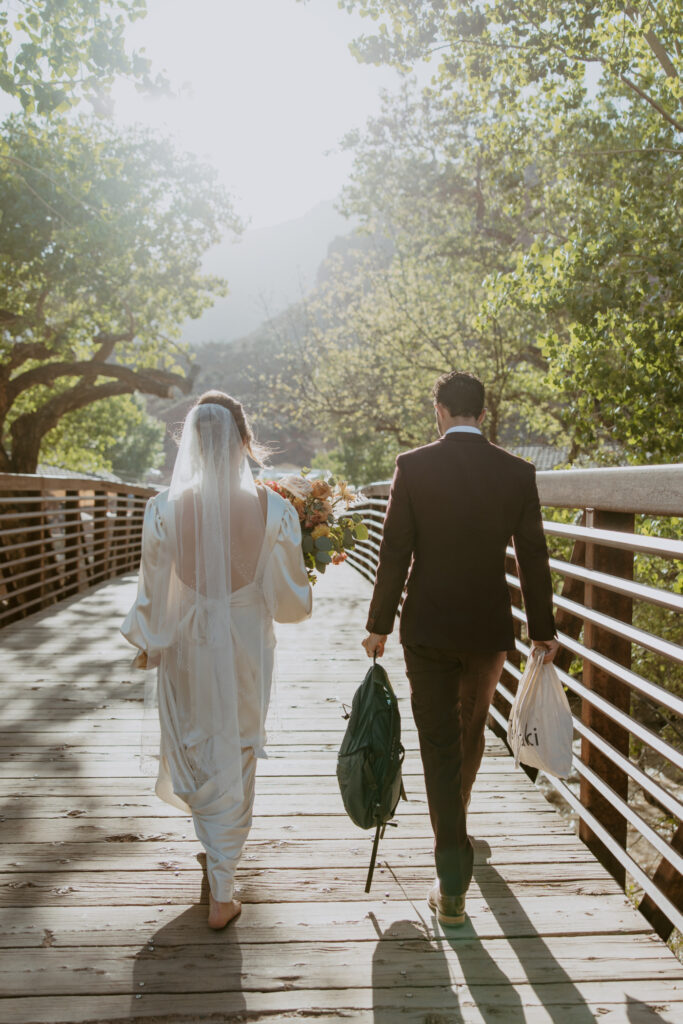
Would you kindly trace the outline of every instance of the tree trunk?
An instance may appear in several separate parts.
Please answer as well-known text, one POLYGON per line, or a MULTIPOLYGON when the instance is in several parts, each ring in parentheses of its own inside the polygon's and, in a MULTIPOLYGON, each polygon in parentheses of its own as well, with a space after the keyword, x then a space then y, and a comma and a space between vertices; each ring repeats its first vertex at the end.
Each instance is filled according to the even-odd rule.
POLYGON ((41 442, 47 430, 42 430, 37 419, 29 424, 13 438, 12 450, 9 460, 9 467, 8 472, 14 473, 33 474, 37 472, 41 442))

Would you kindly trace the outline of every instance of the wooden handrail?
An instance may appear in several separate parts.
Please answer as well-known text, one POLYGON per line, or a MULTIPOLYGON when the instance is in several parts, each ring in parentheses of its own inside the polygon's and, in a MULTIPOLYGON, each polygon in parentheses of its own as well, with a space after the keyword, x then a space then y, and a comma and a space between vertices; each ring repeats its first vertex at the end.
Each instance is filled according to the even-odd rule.
MULTIPOLYGON (((561 651, 556 661, 561 680, 573 696, 575 731, 574 778, 568 782, 547 778, 579 817, 580 835, 623 885, 628 872, 646 893, 640 907, 662 936, 667 937, 674 925, 683 930, 683 904, 680 872, 683 847, 683 803, 667 784, 666 774, 657 777, 632 759, 631 738, 659 759, 683 770, 683 750, 641 720, 633 694, 673 722, 683 716, 683 698, 631 667, 632 650, 647 649, 654 663, 673 666, 683 661, 683 647, 632 623, 633 603, 657 608, 664 621, 683 610, 683 597, 670 590, 633 581, 634 558, 683 559, 683 541, 634 532, 636 515, 664 517, 683 515, 683 465, 555 471, 537 473, 539 496, 549 514, 544 524, 549 543, 570 541, 573 545, 572 558, 551 557, 551 569, 563 586, 555 596, 561 651), (657 802, 678 824, 672 842, 658 833, 632 806, 638 792, 657 802), (662 858, 656 870, 646 871, 633 855, 627 828, 631 828, 662 858), (580 523, 553 522, 551 515, 553 509, 575 509, 580 523)), ((364 487, 358 508, 368 524, 369 538, 350 553, 349 562, 364 577, 373 582, 391 481, 379 481, 364 487)), ((491 710, 490 724, 505 738, 509 711, 529 648, 518 631, 515 651, 508 657, 491 710)), ((526 625, 513 548, 507 550, 507 575, 517 630, 526 625)))
POLYGON ((90 478, 47 477, 0 473, 0 628, 113 577, 137 570, 141 551, 141 532, 145 503, 155 492, 150 488, 90 478))
POLYGON ((88 497, 96 493, 117 493, 143 497, 147 499, 156 492, 153 488, 96 478, 78 477, 59 477, 17 474, 0 474, 0 494, 7 491, 18 494, 24 491, 39 492, 46 494, 46 501, 55 492, 67 491, 88 497))

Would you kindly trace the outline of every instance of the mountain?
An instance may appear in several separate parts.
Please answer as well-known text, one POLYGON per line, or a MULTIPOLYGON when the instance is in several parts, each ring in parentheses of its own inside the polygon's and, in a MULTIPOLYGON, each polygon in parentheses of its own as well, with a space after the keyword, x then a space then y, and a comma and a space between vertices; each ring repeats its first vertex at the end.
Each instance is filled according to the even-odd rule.
POLYGON ((204 262, 204 271, 227 278, 231 294, 220 299, 198 320, 186 321, 183 330, 183 339, 195 345, 209 341, 228 342, 244 337, 264 322, 300 300, 314 285, 318 269, 334 239, 351 231, 354 226, 334 209, 334 200, 318 203, 302 217, 270 227, 246 231, 238 241, 226 240, 208 252, 204 262))

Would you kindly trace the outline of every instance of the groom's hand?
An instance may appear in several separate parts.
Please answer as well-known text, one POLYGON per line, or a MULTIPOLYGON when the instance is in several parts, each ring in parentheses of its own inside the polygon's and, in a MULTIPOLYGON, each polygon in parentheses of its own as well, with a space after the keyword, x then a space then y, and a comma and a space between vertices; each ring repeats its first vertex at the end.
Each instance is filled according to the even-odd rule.
POLYGON ((546 652, 542 662, 545 664, 553 661, 559 649, 560 645, 556 639, 552 639, 547 641, 538 641, 532 640, 532 650, 536 648, 543 648, 546 652))
POLYGON ((387 639, 387 635, 383 635, 371 633, 362 641, 362 645, 365 649, 368 657, 383 657, 385 645, 387 639))

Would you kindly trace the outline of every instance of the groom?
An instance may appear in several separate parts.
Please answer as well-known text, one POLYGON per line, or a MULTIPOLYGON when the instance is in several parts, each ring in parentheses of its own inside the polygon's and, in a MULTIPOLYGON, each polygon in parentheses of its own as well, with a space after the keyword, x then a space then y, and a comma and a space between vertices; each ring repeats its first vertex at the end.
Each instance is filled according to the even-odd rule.
POLYGON ((400 630, 424 770, 429 811, 434 832, 437 879, 427 899, 443 924, 461 924, 465 919, 465 894, 472 877, 473 848, 466 829, 466 809, 484 750, 484 732, 488 709, 508 651, 514 647, 513 623, 505 574, 505 549, 513 539, 532 645, 546 648, 545 662, 552 660, 558 647, 552 609, 552 585, 533 466, 485 440, 480 428, 485 416, 483 384, 473 375, 451 371, 436 382, 433 395, 440 440, 398 456, 390 493, 364 645, 368 655, 382 655, 408 577, 400 630))

